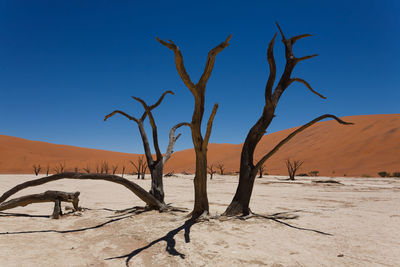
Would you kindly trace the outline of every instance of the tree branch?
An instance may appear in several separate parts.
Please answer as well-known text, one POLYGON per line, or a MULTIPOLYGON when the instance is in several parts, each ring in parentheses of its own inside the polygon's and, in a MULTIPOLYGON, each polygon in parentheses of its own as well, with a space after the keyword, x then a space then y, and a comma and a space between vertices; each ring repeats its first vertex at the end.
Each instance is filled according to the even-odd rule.
POLYGON ((212 112, 207 123, 207 127, 205 136, 203 144, 203 147, 207 147, 211 133, 213 121, 217 111, 218 107, 218 103, 216 103, 213 108, 212 112))
POLYGON ((302 83, 312 92, 320 97, 324 99, 326 99, 326 97, 320 94, 314 90, 312 88, 309 84, 309 83, 304 80, 300 78, 291 78, 289 82, 289 85, 294 82, 298 82, 302 83))
POLYGON ((151 127, 152 127, 153 143, 156 153, 157 161, 160 160, 161 160, 162 156, 159 147, 158 140, 158 136, 157 127, 155 123, 155 121, 150 108, 145 102, 145 101, 140 98, 132 96, 132 98, 136 100, 141 103, 144 108, 147 115, 148 115, 151 127))
POLYGON ((38 186, 46 183, 62 179, 93 180, 104 180, 122 185, 131 191, 148 205, 151 207, 161 210, 165 210, 167 206, 159 201, 153 196, 141 187, 135 183, 131 181, 116 175, 106 174, 88 174, 66 172, 28 181, 20 184, 12 188, 3 194, 0 198, 0 203, 4 202, 8 198, 12 195, 26 188, 34 186, 38 186))
POLYGON ((136 118, 131 116, 124 112, 119 110, 116 110, 111 113, 105 116, 104 121, 105 121, 111 117, 118 113, 124 116, 130 120, 137 122, 140 121, 136 118))
POLYGON ((162 40, 157 37, 156 36, 157 41, 158 41, 163 45, 173 51, 175 55, 175 62, 176 68, 182 80, 192 93, 193 95, 197 94, 194 83, 191 81, 190 77, 186 71, 183 60, 183 57, 181 52, 177 46, 170 40, 168 40, 168 42, 162 40))
POLYGON ((320 116, 306 124, 302 126, 294 131, 279 143, 269 152, 265 155, 261 159, 255 166, 256 170, 257 169, 262 165, 263 165, 265 161, 269 158, 275 153, 285 144, 290 140, 296 135, 314 124, 319 121, 327 118, 331 118, 337 121, 338 123, 346 125, 351 125, 355 123, 346 122, 333 115, 329 114, 325 114, 325 115, 320 116))
POLYGON ((169 159, 173 152, 173 148, 177 139, 179 138, 181 134, 178 134, 175 138, 175 131, 182 126, 186 126, 190 127, 190 124, 186 122, 182 122, 182 123, 177 124, 170 129, 169 136, 169 143, 165 154, 163 157, 163 164, 165 164, 169 159))
POLYGON ((201 77, 197 85, 204 90, 206 84, 212 72, 214 66, 215 60, 216 55, 222 51, 225 48, 229 46, 229 43, 228 43, 232 36, 232 34, 228 36, 226 40, 211 50, 209 51, 205 68, 201 77))
POLYGON ((265 91, 265 102, 268 106, 272 101, 271 96, 272 95, 272 91, 276 76, 276 65, 273 52, 274 44, 277 34, 276 32, 274 36, 272 39, 269 44, 267 51, 267 58, 269 65, 269 69, 270 71, 265 91))
POLYGON ((296 58, 296 64, 301 61, 313 58, 314 57, 318 56, 318 54, 312 54, 314 55, 305 56, 300 58, 296 58))

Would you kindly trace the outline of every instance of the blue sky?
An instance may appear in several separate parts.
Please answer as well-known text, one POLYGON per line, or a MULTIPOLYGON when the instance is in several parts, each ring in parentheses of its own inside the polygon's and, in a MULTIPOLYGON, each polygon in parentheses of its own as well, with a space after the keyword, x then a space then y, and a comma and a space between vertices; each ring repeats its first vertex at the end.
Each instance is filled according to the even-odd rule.
MULTIPOLYGON (((276 112, 277 116, 267 132, 273 132, 297 126, 325 113, 331 113, 339 116, 399 113, 400 56, 398 50, 400 39, 400 1, 159 1, 0 1, 0 134, 55 143, 125 152, 144 153, 136 124, 118 116, 103 123, 103 116, 117 108, 135 116, 140 116, 144 109, 129 96, 138 96, 150 103, 154 102, 164 90, 173 90, 176 96, 168 96, 154 114, 158 124, 161 148, 165 151, 169 128, 180 121, 190 121, 194 102, 192 96, 177 74, 172 52, 158 43, 154 37, 173 40, 182 51, 187 69, 193 81, 197 81, 203 70, 208 51, 233 34, 230 45, 217 56, 214 70, 207 87, 205 120, 207 119, 214 103, 220 103, 215 119, 211 143, 242 143, 249 129, 259 117, 263 106, 263 95, 268 73, 266 58, 266 46, 276 31, 275 21, 279 22, 287 37, 310 32, 313 36, 295 43, 295 55, 302 56, 317 53, 318 57, 298 64, 293 75, 304 79, 328 99, 320 99, 301 85, 292 85, 282 97, 276 112)), ((274 49, 279 75, 284 67, 283 47, 279 38, 274 49)), ((184 128, 183 135, 176 145, 176 150, 192 148, 190 131, 184 128)))

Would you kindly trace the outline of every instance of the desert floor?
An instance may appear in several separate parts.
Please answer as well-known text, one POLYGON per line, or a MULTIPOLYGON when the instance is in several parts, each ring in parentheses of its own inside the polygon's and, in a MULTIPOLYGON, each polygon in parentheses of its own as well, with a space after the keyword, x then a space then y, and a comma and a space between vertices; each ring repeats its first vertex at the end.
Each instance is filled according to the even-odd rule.
MULTIPOLYGON (((192 225, 185 223, 185 213, 160 213, 153 211, 136 214, 127 211, 118 213, 114 212, 143 204, 136 196, 122 186, 107 182, 63 180, 24 190, 10 198, 33 193, 40 193, 46 190, 81 191, 80 204, 86 210, 63 216, 59 221, 47 218, 54 208, 52 203, 34 204, 0 213, 0 266, 123 266, 127 264, 131 266, 400 266, 400 179, 390 178, 335 178, 340 184, 320 184, 311 181, 331 179, 324 177, 300 177, 294 182, 284 181, 284 177, 266 176, 256 180, 251 205, 254 213, 265 215, 280 213, 284 215, 298 215, 296 219, 274 219, 259 218, 222 220, 214 219, 192 225)), ((211 215, 221 214, 233 197, 237 184, 237 177, 216 175, 208 184, 211 215)), ((165 178, 166 202, 178 207, 193 208, 193 176, 181 175, 177 177, 165 178)), ((30 175, 0 175, 0 194, 17 184, 37 177, 30 175)), ((127 177, 148 189, 151 180, 137 180, 132 176, 127 177)))

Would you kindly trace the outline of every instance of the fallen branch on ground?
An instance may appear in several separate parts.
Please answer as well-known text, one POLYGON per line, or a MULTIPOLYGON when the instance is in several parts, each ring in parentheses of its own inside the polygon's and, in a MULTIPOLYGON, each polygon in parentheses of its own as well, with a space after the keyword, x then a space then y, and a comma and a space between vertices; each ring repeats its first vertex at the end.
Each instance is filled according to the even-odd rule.
POLYGON ((28 195, 10 200, 6 202, 0 203, 0 211, 11 209, 17 207, 24 206, 35 203, 52 202, 55 204, 52 216, 50 216, 54 219, 58 219, 61 214, 62 216, 61 202, 68 202, 72 203, 75 210, 78 210, 79 198, 80 192, 70 193, 58 191, 47 191, 40 194, 36 194, 28 195))

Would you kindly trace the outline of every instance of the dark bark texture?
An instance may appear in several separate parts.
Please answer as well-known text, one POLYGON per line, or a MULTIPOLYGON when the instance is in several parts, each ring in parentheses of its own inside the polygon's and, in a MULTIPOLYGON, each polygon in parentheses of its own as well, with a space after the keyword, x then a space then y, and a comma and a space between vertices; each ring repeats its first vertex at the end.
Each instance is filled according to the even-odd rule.
MULTIPOLYGON (((162 203, 164 203, 163 176, 163 171, 164 165, 173 153, 173 148, 176 141, 180 135, 175 136, 175 131, 180 127, 185 125, 188 126, 189 124, 184 122, 177 124, 171 128, 169 135, 169 144, 166 152, 163 157, 160 151, 158 143, 158 133, 155 121, 151 111, 160 105, 166 94, 175 94, 171 91, 164 92, 156 103, 150 106, 145 103, 145 101, 137 97, 131 97, 141 103, 145 111, 140 119, 135 118, 120 110, 116 110, 106 116, 105 117, 104 121, 116 114, 120 114, 137 123, 142 140, 148 167, 150 171, 152 182, 150 192, 156 199, 162 203), (156 154, 156 159, 153 159, 147 135, 144 128, 143 122, 148 115, 149 121, 152 128, 153 143, 156 154)), ((142 171, 139 163, 137 167, 134 162, 130 162, 138 169, 138 179, 140 178, 140 174, 142 171)), ((142 176, 144 179, 144 172, 142 176)))
POLYGON ((328 114, 319 117, 296 130, 277 145, 254 165, 254 152, 258 143, 266 132, 266 130, 275 116, 275 110, 280 98, 288 86, 294 82, 299 82, 305 85, 308 89, 322 98, 326 98, 314 90, 305 80, 298 78, 292 78, 291 75, 294 68, 299 62, 316 56, 318 55, 307 56, 299 58, 295 57, 291 48, 297 40, 310 36, 310 34, 303 34, 286 39, 279 25, 277 25, 282 37, 282 41, 285 47, 285 54, 286 62, 284 70, 274 90, 273 91, 276 75, 276 66, 273 51, 274 44, 277 34, 275 34, 268 46, 267 53, 267 57, 270 71, 265 90, 265 105, 261 116, 249 131, 244 143, 241 154, 240 165, 239 183, 235 194, 230 204, 224 213, 225 216, 247 215, 251 212, 249 206, 251 196, 257 171, 265 162, 270 157, 279 150, 279 148, 300 132, 321 120, 327 118, 332 118, 342 124, 349 124, 332 115, 328 114))
POLYGON ((0 204, 0 211, 22 206, 23 207, 30 204, 48 202, 54 202, 55 206, 53 211, 52 218, 57 219, 62 215, 61 202, 68 202, 72 203, 75 210, 78 210, 80 192, 70 193, 58 191, 47 191, 40 194, 36 194, 28 195, 7 201, 0 204))
POLYGON ((167 42, 160 39, 156 38, 160 43, 174 52, 176 69, 182 80, 193 96, 195 101, 195 105, 190 125, 196 158, 196 168, 194 182, 195 199, 192 213, 192 217, 196 218, 204 214, 209 214, 209 206, 207 194, 207 150, 209 139, 211 134, 212 124, 219 104, 215 104, 208 121, 205 136, 202 136, 201 129, 204 112, 205 96, 206 86, 213 69, 216 55, 229 45, 230 35, 224 42, 209 51, 205 68, 197 84, 194 84, 187 73, 184 65, 182 53, 176 44, 170 40, 167 42))

